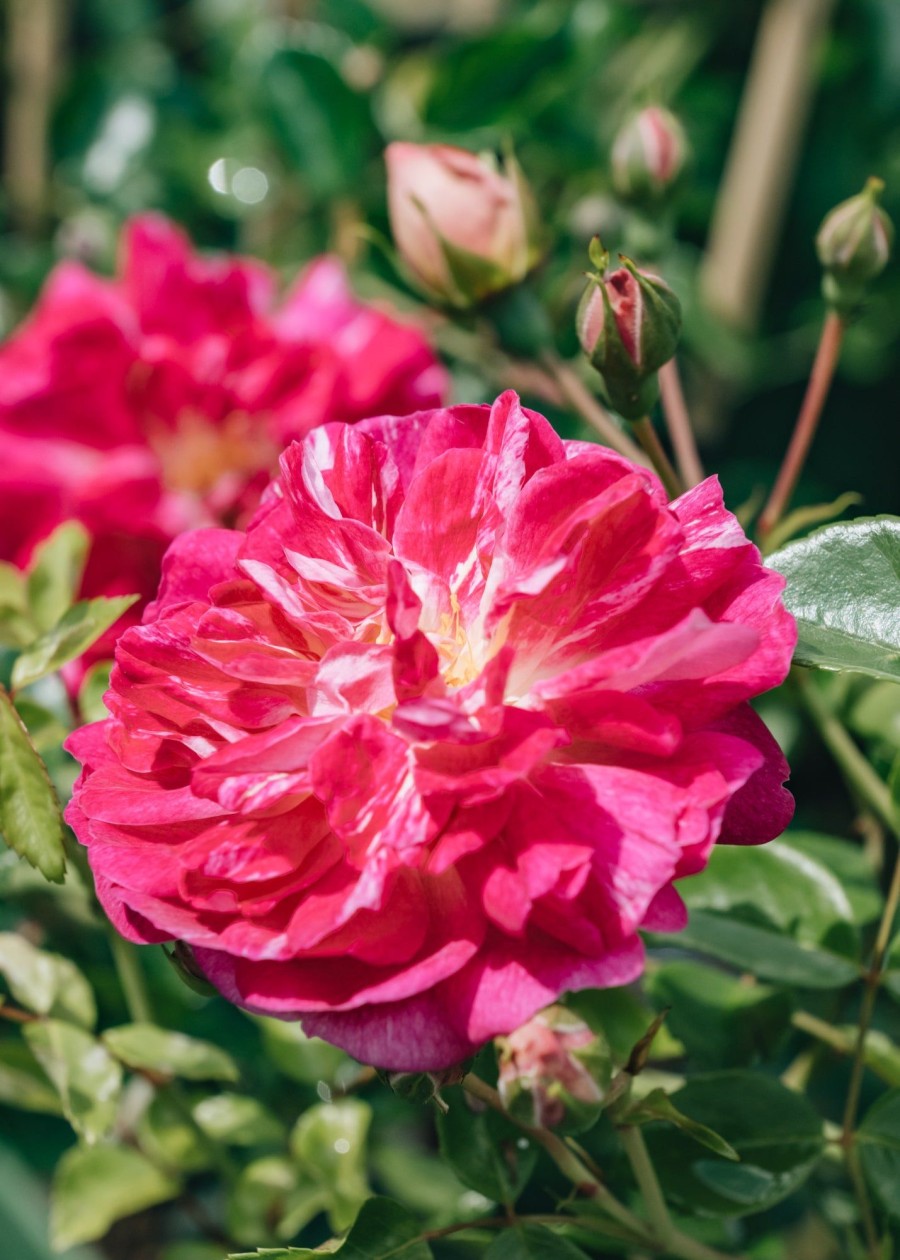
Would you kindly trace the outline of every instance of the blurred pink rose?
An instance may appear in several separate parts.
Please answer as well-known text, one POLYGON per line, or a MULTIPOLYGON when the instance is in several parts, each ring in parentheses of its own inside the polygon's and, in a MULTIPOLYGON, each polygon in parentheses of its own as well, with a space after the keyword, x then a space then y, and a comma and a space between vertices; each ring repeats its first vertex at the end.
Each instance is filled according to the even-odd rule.
MULTIPOLYGON (((24 566, 35 544, 64 519, 78 518, 94 538, 84 583, 84 595, 138 592, 146 599, 155 592, 164 548, 180 531, 197 525, 244 520, 254 508, 284 445, 327 420, 353 421, 378 412, 405 413, 442 402, 447 378, 420 331, 353 298, 340 262, 326 257, 314 262, 276 306, 274 275, 251 259, 197 256, 182 231, 158 215, 133 218, 124 233, 120 274, 113 281, 97 277, 75 262, 63 262, 50 276, 34 313, 0 350, 0 557, 24 566)), ((96 650, 109 654, 112 634, 96 650)))
POLYGON ((392 232, 399 254, 416 276, 438 296, 455 305, 467 305, 522 280, 538 259, 530 195, 514 162, 509 160, 502 166, 491 158, 446 145, 420 145, 398 142, 387 147, 388 201, 392 232), (464 268, 454 267, 454 253, 461 250, 466 257, 464 268))
POLYGON ((491 407, 470 406, 319 428, 284 452, 280 475, 245 533, 213 528, 183 535, 169 549, 157 602, 118 642, 106 721, 79 730, 68 745, 84 767, 67 818, 88 850, 100 898, 119 931, 136 942, 185 941, 203 971, 228 999, 253 1011, 303 1020, 304 1028, 383 1068, 428 1071, 454 1064, 493 1035, 510 1033, 565 990, 629 983, 643 968, 639 928, 675 930, 686 913, 672 882, 703 869, 715 841, 762 842, 780 833, 792 815, 785 758, 746 700, 785 678, 795 639, 795 625, 781 603, 782 577, 764 567, 710 479, 670 505, 655 475, 595 445, 562 441, 547 422, 507 392, 491 407))

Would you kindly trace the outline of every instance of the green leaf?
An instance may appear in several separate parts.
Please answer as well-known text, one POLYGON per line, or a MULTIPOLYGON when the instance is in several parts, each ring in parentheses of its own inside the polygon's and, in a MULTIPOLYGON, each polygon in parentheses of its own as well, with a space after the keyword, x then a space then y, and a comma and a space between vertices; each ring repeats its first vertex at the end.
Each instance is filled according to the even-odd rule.
POLYGON ((740 1157, 730 1144, 709 1127, 694 1120, 680 1112, 663 1089, 657 1088, 632 1105, 621 1117, 621 1124, 642 1125, 656 1120, 670 1123, 701 1145, 732 1161, 739 1161, 740 1157))
POLYGON ((27 589, 25 574, 14 565, 0 561, 0 647, 20 648, 28 645, 35 638, 36 631, 28 612, 27 589))
POLYGON ((785 604, 797 620, 799 636, 794 658, 798 663, 833 670, 849 670, 895 681, 900 680, 900 618, 896 615, 900 602, 900 519, 885 516, 828 526, 771 554, 766 563, 787 577, 785 604))
POLYGON ((291 1150, 303 1170, 312 1181, 325 1187, 329 1192, 328 1212, 332 1227, 337 1232, 345 1230, 354 1219, 361 1205, 371 1193, 366 1177, 366 1140, 372 1116, 371 1108, 359 1099, 347 1098, 331 1103, 317 1104, 307 1110, 298 1120, 290 1139, 291 1150))
POLYGON ((109 679, 112 665, 112 661, 96 661, 86 672, 78 694, 78 710, 82 720, 87 723, 103 720, 109 715, 103 698, 109 688, 109 679))
POLYGON ((59 1093, 65 1117, 88 1144, 92 1144, 108 1133, 116 1117, 122 1082, 122 1070, 100 1041, 81 1029, 57 1020, 47 1019, 24 1025, 23 1033, 35 1057, 59 1093))
POLYGON ((654 938, 656 942, 693 950, 711 956, 772 983, 803 988, 835 989, 852 982, 859 977, 858 967, 838 955, 799 945, 790 938, 766 928, 757 927, 719 913, 697 911, 692 912, 688 926, 676 936, 654 938))
POLYGON ((0 1042, 0 1103, 23 1110, 55 1115, 62 1115, 62 1109, 59 1097, 46 1076, 22 1041, 0 1042))
POLYGON ((513 1203, 526 1185, 534 1169, 538 1153, 534 1144, 500 1114, 492 1111, 473 1113, 469 1108, 462 1090, 455 1088, 444 1091, 443 1095, 449 1106, 448 1113, 437 1116, 437 1128, 441 1153, 445 1161, 464 1184, 491 1200, 500 1203, 513 1203))
MULTIPOLYGON (((879 889, 874 868, 862 847, 851 840, 805 831, 790 831, 784 835, 778 843, 801 853, 827 868, 837 879, 850 905, 854 923, 865 925, 879 918, 883 908, 883 898, 879 889)), ((891 684, 883 684, 890 689, 900 691, 891 684)))
POLYGON ((882 1096, 868 1111, 857 1131, 856 1143, 865 1176, 886 1211, 896 1219, 900 1219, 900 1197, 897 1192, 900 1185, 900 1089, 895 1089, 882 1096))
POLYGON ((75 1244, 102 1238, 116 1221, 177 1196, 180 1190, 179 1182, 160 1170, 136 1150, 122 1146, 103 1145, 90 1148, 76 1147, 66 1152, 58 1164, 53 1183, 50 1229, 54 1249, 63 1250, 75 1244))
POLYGON ((194 1106, 193 1113, 198 1123, 209 1136, 218 1142, 230 1145, 251 1146, 283 1141, 286 1127, 275 1116, 256 1099, 231 1093, 221 1093, 202 1100, 194 1106))
MULTIPOLYGON (((376 1196, 363 1205, 344 1243, 334 1249, 342 1260, 432 1260, 432 1253, 427 1243, 421 1240, 422 1228, 419 1222, 398 1203, 376 1196)), ((312 1250, 304 1248, 287 1247, 271 1251, 260 1251, 231 1256, 228 1260, 288 1260, 292 1258, 313 1258, 322 1256, 322 1249, 312 1250)))
POLYGON ((154 1164, 181 1173, 199 1172, 211 1167, 211 1155, 194 1128, 177 1105, 164 1090, 155 1093, 149 1105, 139 1116, 135 1125, 135 1134, 141 1149, 154 1164))
POLYGON ((39 754, 44 754, 47 750, 58 748, 69 733, 69 729, 56 714, 35 703, 29 697, 16 697, 15 706, 34 747, 39 754))
POLYGON ((316 1085, 320 1080, 330 1085, 342 1083, 346 1076, 347 1081, 358 1071, 358 1065, 343 1051, 318 1038, 306 1036, 298 1024, 267 1017, 254 1017, 262 1031, 266 1055, 283 1074, 301 1083, 316 1085))
POLYGON ((92 989, 79 969, 68 959, 60 955, 39 950, 23 937, 15 933, 0 933, 0 971, 13 998, 28 1010, 41 1015, 48 1015, 92 1029, 96 1021, 96 1006, 92 989))
POLYGON ((44 765, 31 743, 23 724, 6 692, 0 687, 0 832, 8 846, 24 858, 49 881, 62 883, 65 872, 65 857, 63 843, 63 823, 58 801, 44 765))
POLYGON ((243 1244, 274 1243, 293 1236, 297 1230, 325 1209, 329 1196, 325 1187, 314 1187, 313 1202, 310 1201, 309 1187, 291 1161, 283 1156, 268 1156, 251 1162, 243 1169, 229 1193, 226 1209, 227 1230, 230 1237, 243 1244), (283 1230, 283 1222, 289 1213, 296 1219, 297 1198, 308 1211, 288 1233, 283 1230))
POLYGON ((61 525, 35 549, 27 577, 27 593, 29 610, 36 629, 40 632, 48 631, 74 603, 81 582, 91 538, 83 525, 74 520, 61 525))
POLYGON ((14 690, 19 690, 56 671, 85 651, 137 601, 138 595, 108 598, 100 597, 79 602, 69 609, 52 628, 42 635, 17 658, 12 670, 12 685, 14 690))
POLYGON ((231 1056, 214 1044, 192 1038, 184 1034, 163 1029, 148 1023, 134 1023, 110 1029, 103 1033, 103 1041, 114 1056, 127 1066, 137 1070, 147 1070, 169 1077, 178 1077, 194 1080, 211 1080, 236 1081, 239 1074, 237 1066, 231 1056))
POLYGON ((762 848, 720 847, 713 852, 708 869, 685 883, 683 893, 691 914, 686 928, 675 936, 654 939, 709 955, 773 983, 810 988, 834 988, 858 978, 859 935, 852 922, 852 907, 838 879, 819 862, 789 846, 775 842, 762 848))
POLYGON ((740 1164, 701 1152, 689 1136, 671 1128, 648 1128, 646 1142, 665 1193, 675 1203, 702 1215, 737 1216, 763 1211, 787 1197, 806 1180, 824 1150, 822 1121, 806 1099, 770 1078, 754 1072, 734 1071, 697 1075, 671 1097, 680 1113, 722 1135, 740 1158, 740 1164))
POLYGON ((499 1234, 484 1253, 484 1260, 586 1260, 586 1254, 573 1243, 539 1224, 529 1223, 520 1223, 499 1234))
POLYGON ((666 1024, 693 1058, 705 1067, 733 1067, 746 1065, 771 1052, 779 1040, 789 1030, 793 1003, 784 991, 736 978, 708 965, 690 961, 675 961, 661 965, 648 979, 649 991, 663 1004, 670 1007, 666 1024))

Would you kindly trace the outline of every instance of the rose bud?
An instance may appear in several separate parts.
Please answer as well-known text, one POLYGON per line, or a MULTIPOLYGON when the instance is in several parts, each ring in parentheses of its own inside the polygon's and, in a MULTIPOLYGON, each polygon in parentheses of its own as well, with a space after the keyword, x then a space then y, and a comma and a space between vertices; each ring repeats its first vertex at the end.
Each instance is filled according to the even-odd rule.
POLYGON ((609 272, 609 257, 596 238, 591 247, 591 258, 599 270, 589 274, 589 284, 582 298, 577 315, 577 331, 583 350, 602 377, 610 406, 627 420, 638 420, 645 416, 655 402, 658 390, 656 373, 675 353, 681 330, 681 308, 678 298, 659 276, 638 269, 629 259, 620 256, 621 267, 609 272))
POLYGON ((686 137, 679 120, 668 110, 652 105, 635 114, 619 131, 614 142, 611 155, 613 184, 616 191, 624 200, 640 203, 657 202, 670 191, 683 171, 688 152, 686 137))
POLYGON ((491 154, 479 155, 447 145, 421 145, 397 142, 387 147, 388 203, 392 232, 401 258, 430 296, 457 308, 467 308, 522 281, 541 256, 532 196, 512 155, 500 160, 491 154))
POLYGON ((867 284, 883 270, 889 260, 893 236, 893 224, 878 203, 884 187, 883 181, 874 177, 869 179, 863 191, 839 204, 824 219, 816 238, 818 256, 825 271, 823 290, 826 300, 841 313, 849 314, 862 298, 867 284))
POLYGON ((583 1132, 594 1124, 602 1111, 611 1076, 611 1058, 605 1040, 564 1007, 552 1006, 540 1012, 509 1036, 499 1040, 500 1054, 499 1092, 505 1109, 515 1120, 533 1127, 547 1127, 571 1133, 583 1132))

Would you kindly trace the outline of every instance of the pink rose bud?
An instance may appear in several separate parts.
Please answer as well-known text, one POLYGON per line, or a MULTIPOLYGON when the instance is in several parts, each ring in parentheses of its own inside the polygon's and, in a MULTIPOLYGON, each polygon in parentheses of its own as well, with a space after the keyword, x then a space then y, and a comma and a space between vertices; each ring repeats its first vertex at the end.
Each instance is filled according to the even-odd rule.
POLYGON ((644 109, 632 117, 617 134, 612 151, 612 177, 615 190, 623 199, 641 203, 658 201, 670 191, 682 173, 688 153, 688 148, 683 128, 677 118, 670 111, 653 105, 644 109))
POLYGON ((504 1107, 513 1118, 530 1126, 560 1129, 567 1132, 581 1132, 592 1126, 600 1116, 611 1077, 611 1058, 605 1041, 563 1006, 550 1006, 500 1042, 500 1069, 498 1088, 504 1107))
POLYGON ((591 258, 599 270, 589 274, 589 284, 582 298, 577 315, 577 329, 582 348, 602 377, 610 406, 627 420, 638 420, 648 413, 657 396, 656 372, 674 355, 681 331, 681 308, 677 297, 659 276, 638 269, 628 258, 620 257, 621 267, 609 271, 609 257, 595 237, 591 247, 591 258))
POLYGON ((386 153, 389 213, 395 243, 403 261, 432 296, 452 306, 466 308, 522 281, 540 258, 533 199, 513 157, 500 160, 491 155, 478 155, 456 147, 396 142, 388 146, 386 153))
POLYGON ((878 203, 884 187, 883 181, 874 177, 869 179, 862 192, 838 205, 824 219, 816 238, 818 256, 824 269, 823 290, 826 300, 841 313, 849 314, 861 301, 868 283, 884 269, 890 257, 894 225, 878 203))

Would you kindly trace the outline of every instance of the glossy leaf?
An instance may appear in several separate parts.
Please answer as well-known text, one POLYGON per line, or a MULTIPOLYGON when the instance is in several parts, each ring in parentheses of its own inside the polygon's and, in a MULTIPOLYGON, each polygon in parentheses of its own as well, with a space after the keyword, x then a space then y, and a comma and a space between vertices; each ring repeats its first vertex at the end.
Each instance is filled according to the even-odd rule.
POLYGON ((442 1156, 463 1183, 487 1198, 498 1203, 513 1203, 526 1185, 535 1167, 537 1152, 535 1145, 501 1115, 492 1111, 474 1112, 469 1109, 465 1096, 461 1089, 444 1090, 444 1097, 449 1106, 448 1113, 437 1116, 437 1130, 442 1156))
POLYGON ((20 855, 52 882, 62 882, 65 871, 62 816, 57 798, 44 765, 34 748, 22 722, 6 692, 0 687, 0 833, 8 846, 20 855))
POLYGON ((34 638, 37 633, 28 612, 27 588, 25 575, 16 566, 0 560, 0 647, 22 648, 28 645, 34 638))
POLYGON ((137 600, 138 595, 107 598, 99 597, 77 603, 64 614, 56 624, 20 655, 13 666, 12 685, 15 690, 23 688, 56 671, 88 649, 137 600))
POLYGON ((897 1192, 900 1185, 900 1088, 883 1095, 868 1111, 857 1131, 857 1147, 865 1176, 886 1211, 896 1219, 900 1219, 900 1197, 897 1192))
POLYGON ((653 995, 670 1009, 665 1024, 679 1038, 688 1054, 704 1067, 734 1067, 747 1065, 770 1052, 789 1028, 793 1004, 789 995, 782 990, 745 981, 704 963, 679 960, 659 966, 647 983, 653 995))
POLYGON ((741 1070, 698 1075, 672 1095, 672 1102, 682 1114, 720 1134, 741 1158, 738 1164, 699 1149, 691 1137, 671 1128, 648 1128, 645 1139, 665 1194, 675 1203, 702 1215, 741 1216, 766 1210, 792 1193, 806 1180, 825 1148, 821 1120, 807 1100, 769 1077, 741 1070))
POLYGON ((96 1021, 96 1006, 90 985, 74 963, 61 955, 39 950, 18 933, 0 933, 0 971, 13 998, 26 1009, 41 1015, 50 1015, 92 1029, 96 1021))
POLYGON ((680 1112, 663 1089, 657 1088, 635 1103, 622 1114, 621 1123, 628 1125, 642 1125, 656 1120, 670 1123, 698 1143, 726 1159, 736 1161, 740 1158, 734 1148, 711 1128, 694 1120, 680 1112))
POLYGON ((790 831, 781 838, 779 845, 794 849, 828 869, 837 879, 850 905, 854 922, 858 925, 865 925, 879 918, 883 905, 883 898, 878 886, 874 868, 861 845, 848 839, 804 831, 790 831))
POLYGON ((87 1143, 92 1144, 108 1133, 115 1121, 122 1084, 122 1069, 100 1041, 77 1027, 57 1020, 46 1019, 24 1025, 23 1033, 34 1055, 60 1096, 64 1115, 87 1143))
POLYGON ((178 1181, 154 1165, 143 1155, 130 1147, 103 1145, 90 1148, 76 1147, 68 1151, 60 1161, 54 1176, 50 1228, 53 1245, 59 1251, 78 1243, 102 1238, 116 1221, 177 1196, 180 1188, 178 1181))
POLYGON ((149 1070, 164 1076, 198 1080, 212 1080, 235 1081, 238 1077, 238 1068, 229 1054, 213 1044, 146 1023, 134 1023, 110 1029, 103 1033, 103 1041, 114 1056, 128 1067, 139 1070, 149 1070))
MULTIPOLYGON (((396 1256, 406 1260, 432 1260, 432 1253, 427 1243, 421 1240, 422 1226, 404 1207, 388 1199, 377 1197, 368 1200, 361 1209, 345 1241, 336 1248, 330 1248, 344 1260, 393 1260, 396 1256)), ((229 1260, 288 1260, 292 1258, 313 1258, 322 1256, 322 1249, 312 1250, 305 1248, 287 1247, 232 1255, 229 1260)))
POLYGON ((799 636, 794 658, 798 663, 833 670, 850 670, 900 682, 900 618, 896 615, 900 602, 900 519, 885 516, 828 526, 768 556, 767 564, 787 577, 785 604, 797 619, 799 636))
POLYGON ((586 1260, 585 1253, 577 1246, 567 1239, 539 1224, 531 1223, 520 1223, 499 1234, 484 1253, 484 1260, 586 1260))

